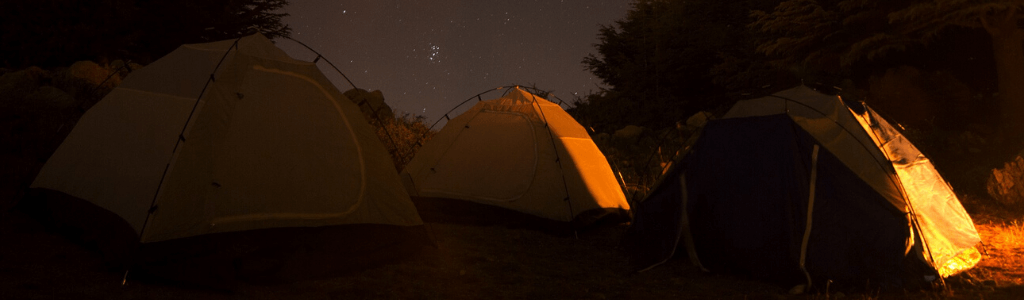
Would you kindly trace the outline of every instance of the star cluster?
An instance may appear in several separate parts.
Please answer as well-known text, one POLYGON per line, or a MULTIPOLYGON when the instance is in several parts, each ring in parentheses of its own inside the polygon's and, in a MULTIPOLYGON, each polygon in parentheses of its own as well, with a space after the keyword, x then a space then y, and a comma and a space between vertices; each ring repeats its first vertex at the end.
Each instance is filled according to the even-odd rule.
MULTIPOLYGON (((388 1, 334 1, 292 0, 286 11, 291 15, 283 20, 293 28, 293 37, 312 47, 337 65, 359 88, 382 91, 388 103, 397 110, 424 116, 431 122, 460 102, 480 92, 499 86, 514 84, 528 85, 555 92, 556 96, 567 101, 597 90, 600 82, 585 70, 581 62, 586 55, 593 52, 600 24, 610 24, 624 16, 628 8, 627 0, 504 1, 498 0, 388 1)), ((291 41, 278 41, 278 45, 296 59, 311 60, 317 56, 291 41)), ((342 91, 351 88, 339 74, 322 66, 323 71, 342 91)))

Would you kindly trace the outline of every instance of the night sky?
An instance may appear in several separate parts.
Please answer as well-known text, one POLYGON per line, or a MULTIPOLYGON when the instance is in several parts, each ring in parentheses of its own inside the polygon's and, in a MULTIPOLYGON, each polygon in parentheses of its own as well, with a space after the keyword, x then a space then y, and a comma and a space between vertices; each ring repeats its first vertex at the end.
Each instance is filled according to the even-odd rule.
MULTIPOLYGON (((600 23, 607 25, 624 17, 629 5, 627 0, 554 0, 532 1, 470 0, 414 1, 389 0, 338 1, 292 0, 285 11, 291 15, 283 20, 293 29, 292 37, 317 50, 344 72, 358 88, 382 91, 386 100, 395 110, 426 116, 431 123, 457 104, 478 93, 500 86, 518 84, 553 91, 557 97, 570 103, 577 93, 581 96, 598 91, 600 80, 584 69, 581 61, 589 53, 594 53, 600 23)), ((291 40, 278 40, 277 44, 296 59, 311 60, 317 56, 291 40)), ((351 88, 329 65, 320 61, 319 66, 342 92, 351 88)))

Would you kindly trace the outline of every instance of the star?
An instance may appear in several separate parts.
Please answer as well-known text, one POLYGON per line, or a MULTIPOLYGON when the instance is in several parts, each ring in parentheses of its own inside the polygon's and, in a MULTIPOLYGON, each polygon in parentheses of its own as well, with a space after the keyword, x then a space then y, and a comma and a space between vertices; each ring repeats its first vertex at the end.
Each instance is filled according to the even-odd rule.
MULTIPOLYGON (((557 2, 539 1, 510 10, 504 1, 494 0, 459 1, 448 0, 409 2, 369 1, 338 3, 333 1, 291 0, 284 20, 293 30, 292 36, 313 47, 327 59, 336 62, 348 60, 349 64, 337 65, 358 88, 372 87, 380 89, 389 103, 397 110, 424 114, 430 124, 461 101, 482 91, 513 83, 535 83, 538 88, 555 91, 555 95, 563 99, 569 99, 592 90, 599 90, 599 82, 580 64, 583 58, 594 52, 600 25, 609 25, 624 17, 628 7, 628 1, 616 0, 564 1, 557 2)), ((278 41, 278 45, 294 58, 316 56, 295 43, 278 41)), ((332 68, 320 61, 317 66, 343 91, 351 88, 332 68)))

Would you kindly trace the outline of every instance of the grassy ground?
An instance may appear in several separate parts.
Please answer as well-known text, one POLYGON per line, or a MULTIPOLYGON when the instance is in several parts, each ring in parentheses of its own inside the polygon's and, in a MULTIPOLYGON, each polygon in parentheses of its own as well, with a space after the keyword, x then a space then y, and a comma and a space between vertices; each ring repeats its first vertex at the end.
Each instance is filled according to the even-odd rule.
POLYGON ((17 210, 6 211, 0 222, 0 299, 383 299, 656 299, 673 298, 696 299, 975 299, 1021 299, 1024 295, 1024 224, 995 208, 970 206, 984 242, 983 259, 978 267, 946 280, 947 286, 924 291, 852 292, 818 291, 803 295, 790 295, 787 288, 723 275, 705 274, 678 259, 643 273, 629 273, 619 241, 627 226, 611 225, 580 233, 579 238, 558 236, 534 230, 487 226, 427 223, 438 245, 406 260, 335 278, 268 286, 244 285, 231 293, 179 286, 168 283, 150 283, 131 280, 121 286, 123 272, 116 270, 107 270, 97 255, 61 237, 44 231, 41 225, 17 210))

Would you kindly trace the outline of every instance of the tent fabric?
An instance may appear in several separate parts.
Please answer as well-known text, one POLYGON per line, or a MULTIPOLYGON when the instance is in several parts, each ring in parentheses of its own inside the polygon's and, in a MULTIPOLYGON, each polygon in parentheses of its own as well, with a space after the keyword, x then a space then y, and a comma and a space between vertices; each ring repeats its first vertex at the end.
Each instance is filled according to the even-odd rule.
POLYGON ((892 173, 893 168, 885 163, 887 159, 881 151, 869 146, 874 144, 871 136, 861 128, 860 124, 843 102, 836 97, 826 95, 805 87, 784 90, 768 97, 739 101, 721 119, 737 118, 764 115, 787 114, 801 127, 818 140, 824 148, 840 157, 859 177, 870 185, 901 211, 907 211, 899 186, 892 173))
POLYGON ((589 137, 585 129, 558 105, 516 87, 497 99, 481 101, 464 113, 450 120, 427 144, 423 146, 402 172, 403 179, 410 194, 423 197, 458 199, 498 206, 557 221, 570 222, 583 215, 588 215, 594 211, 623 211, 629 208, 621 189, 604 156, 589 137))
POLYGON ((208 234, 155 242, 139 243, 137 234, 126 221, 112 212, 82 199, 49 189, 30 189, 18 205, 19 209, 34 217, 50 231, 65 236, 100 255, 106 267, 112 270, 129 270, 127 280, 155 280, 179 283, 222 290, 235 290, 240 283, 271 284, 323 278, 359 271, 385 263, 410 256, 432 244, 424 226, 403 226, 379 224, 352 224, 312 227, 284 227, 208 234))
POLYGON ((709 122, 689 154, 669 171, 650 195, 635 207, 635 219, 626 237, 635 267, 645 269, 660 264, 680 251, 691 251, 701 265, 713 271, 743 274, 789 285, 806 281, 800 264, 802 251, 811 283, 829 279, 837 283, 861 284, 865 281, 886 286, 902 286, 925 280, 922 275, 946 275, 970 267, 961 256, 969 255, 980 240, 972 222, 950 188, 924 156, 870 108, 856 114, 836 96, 828 96, 802 86, 761 98, 738 102, 723 118, 709 122), (692 237, 692 250, 679 243, 692 237), (818 156, 811 155, 815 146, 820 146, 818 156), (814 202, 808 209, 812 190, 814 202), (806 248, 800 242, 807 237, 806 248), (959 264, 956 271, 948 266, 959 264))
POLYGON ((286 227, 312 227, 350 224, 423 225, 384 148, 356 105, 343 96, 312 63, 292 59, 260 33, 235 40, 185 45, 126 78, 124 82, 86 113, 41 170, 31 187, 56 191, 88 201, 123 218, 144 244, 209 234, 286 227))
POLYGON ((980 241, 972 220, 960 203, 950 185, 943 179, 929 159, 874 110, 866 106, 863 113, 853 113, 866 132, 870 133, 876 145, 880 147, 894 167, 899 181, 920 225, 920 232, 927 244, 932 260, 939 269, 940 274, 947 276, 962 270, 966 265, 957 265, 956 257, 961 255, 980 241))

